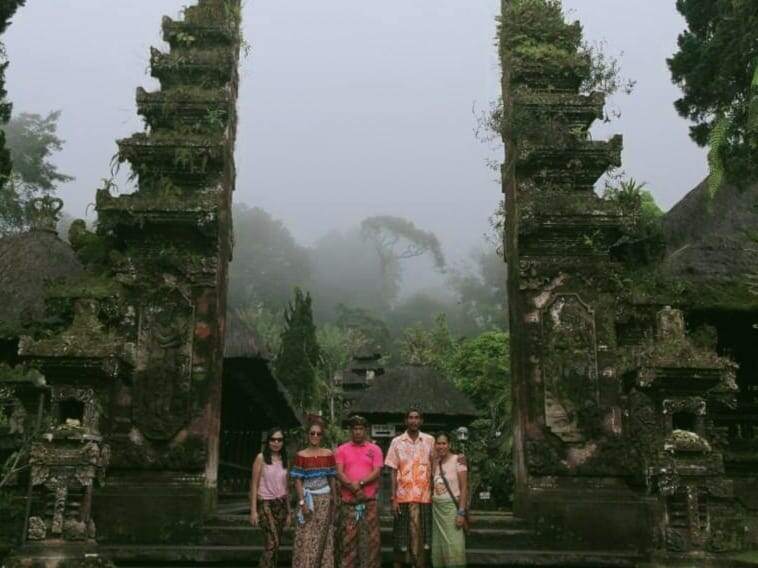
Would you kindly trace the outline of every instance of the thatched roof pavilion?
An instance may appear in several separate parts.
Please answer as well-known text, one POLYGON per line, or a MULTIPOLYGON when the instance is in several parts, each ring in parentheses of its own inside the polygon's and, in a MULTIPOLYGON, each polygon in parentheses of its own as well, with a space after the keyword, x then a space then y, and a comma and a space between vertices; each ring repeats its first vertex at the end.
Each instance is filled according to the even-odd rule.
POLYGON ((34 229, 20 234, 0 238, 0 288, 3 300, 0 304, 0 334, 7 336, 15 336, 14 330, 18 330, 23 325, 43 319, 44 315, 46 286, 51 283, 73 279, 81 275, 85 271, 70 245, 60 239, 55 231, 44 229, 34 229))
POLYGON ((410 406, 419 406, 423 412, 426 425, 451 428, 468 424, 480 415, 472 402, 449 381, 431 368, 418 365, 408 365, 389 369, 382 375, 375 378, 373 384, 359 395, 352 404, 351 412, 363 415, 373 424, 403 424, 405 414, 410 406))
POLYGON ((758 310, 758 182, 742 189, 728 184, 720 188, 712 198, 709 194, 707 179, 691 191, 667 213, 664 219, 664 228, 667 244, 667 253, 664 263, 664 272, 685 284, 686 290, 686 303, 695 309, 708 310, 753 311, 758 310))

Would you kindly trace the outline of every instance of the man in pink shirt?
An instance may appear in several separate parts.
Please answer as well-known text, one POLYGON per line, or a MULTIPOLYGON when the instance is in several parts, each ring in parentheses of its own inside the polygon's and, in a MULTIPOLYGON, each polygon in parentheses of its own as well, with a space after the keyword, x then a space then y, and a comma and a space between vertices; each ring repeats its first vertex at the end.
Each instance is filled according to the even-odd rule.
POLYGON ((376 498, 379 485, 378 481, 383 463, 382 450, 376 445, 367 441, 367 420, 359 416, 352 416, 349 420, 352 441, 339 446, 336 451, 335 458, 337 469, 337 477, 341 485, 341 515, 342 531, 341 564, 342 568, 381 568, 381 545, 379 521, 376 498))

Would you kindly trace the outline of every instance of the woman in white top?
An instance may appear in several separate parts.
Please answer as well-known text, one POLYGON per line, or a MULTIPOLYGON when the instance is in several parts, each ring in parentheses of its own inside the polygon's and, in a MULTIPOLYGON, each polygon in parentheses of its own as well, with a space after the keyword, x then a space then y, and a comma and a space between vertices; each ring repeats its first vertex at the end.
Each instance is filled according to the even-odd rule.
POLYGON ((432 542, 432 562, 434 567, 460 568, 466 566, 465 531, 468 481, 467 474, 467 466, 459 460, 459 456, 450 451, 450 436, 446 433, 437 433, 435 437, 432 508, 433 523, 432 542))
POLYGON ((273 428, 268 432, 263 451, 256 456, 253 467, 250 502, 250 521, 253 526, 263 528, 265 545, 259 564, 260 568, 277 567, 278 553, 284 528, 290 524, 291 515, 288 494, 288 467, 284 433, 281 428, 273 428))

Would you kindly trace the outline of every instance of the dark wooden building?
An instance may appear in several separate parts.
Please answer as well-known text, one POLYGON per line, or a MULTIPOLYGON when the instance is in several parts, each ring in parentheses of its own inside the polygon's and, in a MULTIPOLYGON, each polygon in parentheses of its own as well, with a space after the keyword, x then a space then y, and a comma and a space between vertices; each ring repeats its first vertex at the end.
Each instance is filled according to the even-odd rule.
POLYGON ((289 429, 299 426, 302 422, 291 402, 286 388, 272 375, 269 363, 270 356, 253 329, 236 316, 229 316, 227 320, 227 327, 224 362, 219 469, 219 492, 226 496, 247 496, 251 475, 251 465, 255 456, 261 449, 262 439, 266 431, 273 427, 289 429))
POLYGON ((427 432, 442 430, 449 431, 468 424, 478 417, 478 413, 472 402, 449 381, 441 376, 431 368, 419 365, 408 365, 390 369, 373 380, 373 384, 361 392, 354 400, 351 407, 351 413, 365 416, 370 423, 372 437, 386 452, 391 438, 405 430, 404 421, 407 410, 412 406, 420 408, 424 415, 423 430, 427 432))

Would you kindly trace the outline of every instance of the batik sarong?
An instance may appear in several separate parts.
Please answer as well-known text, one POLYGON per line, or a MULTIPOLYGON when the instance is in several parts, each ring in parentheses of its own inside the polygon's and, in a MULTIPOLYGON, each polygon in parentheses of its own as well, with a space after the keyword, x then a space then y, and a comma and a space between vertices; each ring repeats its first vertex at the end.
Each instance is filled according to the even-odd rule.
POLYGON ((462 568, 466 566, 465 537, 464 530, 456 527, 457 508, 453 500, 447 496, 434 496, 432 505, 433 517, 432 552, 432 561, 434 568, 444 567, 449 568, 462 568))
POLYGON ((343 502, 341 509, 341 568, 381 568, 381 537, 378 510, 376 499, 361 503, 353 503, 343 502))
POLYGON ((334 568, 334 531, 332 509, 332 497, 330 493, 312 495, 313 508, 309 515, 305 515, 303 524, 297 523, 293 552, 292 568, 334 568))
POLYGON ((431 504, 409 503, 403 503, 399 505, 400 513, 394 516, 393 525, 393 544, 395 561, 419 567, 428 566, 428 562, 432 535, 431 504))
POLYGON ((257 507, 259 518, 260 528, 262 529, 264 537, 264 549, 259 562, 259 568, 275 568, 278 564, 278 554, 282 539, 282 535, 286 523, 288 512, 286 497, 273 500, 259 500, 257 507))

